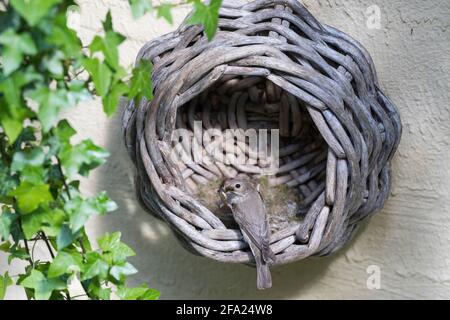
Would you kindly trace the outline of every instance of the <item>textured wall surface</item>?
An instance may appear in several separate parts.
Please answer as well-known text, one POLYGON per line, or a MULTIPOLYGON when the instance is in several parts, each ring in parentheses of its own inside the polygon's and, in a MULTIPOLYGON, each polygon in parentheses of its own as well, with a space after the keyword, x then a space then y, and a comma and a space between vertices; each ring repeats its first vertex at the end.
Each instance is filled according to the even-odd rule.
MULTIPOLYGON (((111 157, 108 163, 93 173, 83 184, 85 192, 107 191, 120 206, 119 210, 109 216, 90 220, 88 232, 93 239, 105 231, 121 230, 125 241, 135 249, 138 255, 131 260, 140 272, 131 279, 132 285, 147 281, 162 292, 162 298, 171 299, 184 298, 329 299, 450 298, 450 111, 450 2, 446 0, 383 0, 305 0, 304 3, 319 20, 345 31, 363 43, 372 55, 376 65, 381 85, 399 108, 404 126, 402 141, 393 163, 393 182, 391 196, 384 209, 363 226, 354 240, 336 255, 324 258, 316 258, 273 269, 274 286, 270 291, 258 292, 255 288, 255 270, 241 265, 226 265, 191 255, 180 246, 166 225, 147 214, 137 205, 133 185, 133 169, 121 141, 119 116, 108 119, 103 115, 99 101, 90 102, 68 111, 69 120, 79 130, 79 139, 89 137, 110 150, 111 157), (381 289, 369 290, 366 284, 368 276, 367 267, 377 265, 381 271, 381 289), (369 28, 367 24, 369 16, 367 9, 376 4, 381 10, 380 29, 369 28)), ((122 65, 131 65, 139 49, 146 41, 170 31, 184 18, 189 9, 182 6, 175 10, 173 27, 149 14, 134 22, 125 0, 80 0, 81 12, 72 16, 71 22, 84 40, 91 39, 101 28, 100 21, 109 6, 112 10, 114 26, 129 38, 120 48, 122 65)), ((8 298, 24 297, 17 286, 8 293, 8 298)), ((0 271, 5 270, 4 256, 0 256, 0 271)))

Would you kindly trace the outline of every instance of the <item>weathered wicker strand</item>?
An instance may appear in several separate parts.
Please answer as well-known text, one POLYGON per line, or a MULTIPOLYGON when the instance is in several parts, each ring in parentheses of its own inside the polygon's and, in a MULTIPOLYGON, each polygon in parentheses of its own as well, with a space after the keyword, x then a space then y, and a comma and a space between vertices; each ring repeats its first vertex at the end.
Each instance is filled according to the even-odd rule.
POLYGON ((196 196, 198 186, 219 179, 234 177, 243 173, 258 176, 268 174, 272 160, 246 148, 246 142, 228 141, 225 147, 228 161, 241 156, 250 161, 244 165, 230 164, 220 160, 212 154, 216 145, 205 147, 192 131, 196 120, 201 120, 205 129, 249 128, 260 129, 279 128, 282 142, 280 146, 280 166, 276 175, 269 178, 271 187, 283 184, 296 189, 302 197, 301 220, 271 234, 271 247, 277 257, 275 266, 317 255, 326 255, 342 247, 353 236, 359 222, 379 210, 387 199, 390 186, 390 162, 397 148, 401 134, 401 123, 397 109, 380 89, 373 61, 362 45, 341 31, 318 22, 298 0, 257 0, 249 3, 225 0, 220 11, 219 29, 213 41, 208 42, 201 27, 183 23, 176 31, 151 41, 142 48, 137 58, 150 60, 154 65, 152 74, 154 98, 151 102, 143 101, 137 106, 131 101, 124 112, 123 123, 125 143, 137 170, 136 186, 139 202, 150 212, 168 223, 189 251, 223 262, 252 263, 253 258, 238 228, 229 227, 196 196), (183 141, 178 151, 186 156, 210 155, 212 161, 207 164, 186 164, 182 161, 173 161, 169 155, 173 131, 183 128, 198 146, 192 153, 187 141, 183 141))

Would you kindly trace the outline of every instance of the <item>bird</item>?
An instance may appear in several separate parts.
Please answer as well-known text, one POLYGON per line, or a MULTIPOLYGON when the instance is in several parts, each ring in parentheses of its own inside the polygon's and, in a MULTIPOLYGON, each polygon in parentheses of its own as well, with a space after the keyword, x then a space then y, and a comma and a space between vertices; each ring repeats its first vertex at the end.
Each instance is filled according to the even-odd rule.
POLYGON ((272 280, 269 265, 275 261, 275 256, 270 247, 270 233, 266 206, 257 186, 250 180, 236 178, 227 180, 223 183, 219 191, 222 201, 231 209, 234 219, 240 228, 244 239, 249 245, 255 259, 257 274, 257 288, 261 290, 267 289, 272 287, 272 280))

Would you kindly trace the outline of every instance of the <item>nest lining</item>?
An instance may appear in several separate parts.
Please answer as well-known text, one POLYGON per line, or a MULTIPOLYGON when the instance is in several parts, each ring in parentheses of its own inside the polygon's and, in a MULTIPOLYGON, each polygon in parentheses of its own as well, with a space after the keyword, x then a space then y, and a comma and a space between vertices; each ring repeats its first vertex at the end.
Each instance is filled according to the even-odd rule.
POLYGON ((260 77, 227 76, 220 79, 197 97, 179 108, 176 120, 176 129, 183 129, 179 135, 175 135, 172 140, 172 149, 180 145, 181 151, 171 160, 177 165, 190 193, 196 197, 229 227, 236 228, 230 211, 224 206, 217 192, 221 183, 226 179, 241 177, 253 180, 261 186, 261 191, 268 210, 268 217, 272 233, 282 230, 294 222, 300 221, 313 202, 324 188, 327 150, 326 144, 314 124, 305 107, 303 102, 270 81, 260 77), (255 130, 258 134, 260 129, 267 129, 267 146, 263 154, 257 152, 263 137, 257 141, 256 146, 251 146, 248 136, 241 140, 236 132, 228 136, 224 135, 227 129, 255 130), (203 131, 213 128, 220 132, 223 140, 214 146, 212 141, 196 137, 194 133, 196 120, 203 131), (265 170, 271 167, 271 138, 272 130, 276 130, 280 150, 277 158, 279 162, 276 168, 265 170), (198 138, 201 156, 209 156, 209 161, 200 161, 194 163, 193 138, 198 138), (223 151, 225 154, 241 157, 240 162, 234 163, 225 156, 221 159, 212 155, 223 151))

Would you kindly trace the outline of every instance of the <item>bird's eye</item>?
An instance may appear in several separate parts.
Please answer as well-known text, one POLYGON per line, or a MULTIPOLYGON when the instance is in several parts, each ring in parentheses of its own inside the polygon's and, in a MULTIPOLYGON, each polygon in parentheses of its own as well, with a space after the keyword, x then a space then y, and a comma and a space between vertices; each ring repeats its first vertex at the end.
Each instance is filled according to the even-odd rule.
POLYGON ((236 184, 235 187, 236 189, 240 189, 241 185, 240 184, 236 184))

